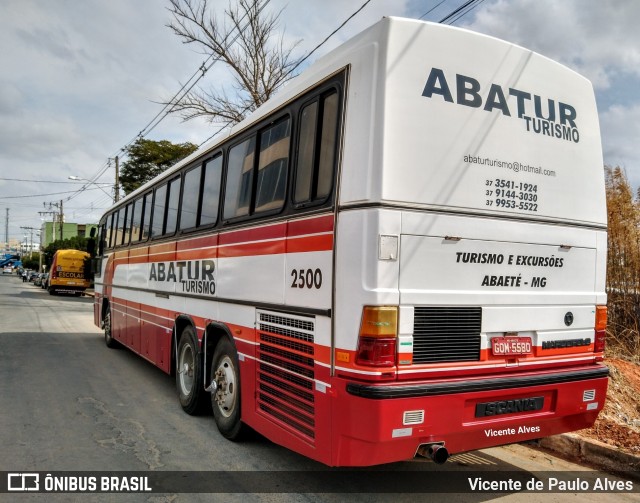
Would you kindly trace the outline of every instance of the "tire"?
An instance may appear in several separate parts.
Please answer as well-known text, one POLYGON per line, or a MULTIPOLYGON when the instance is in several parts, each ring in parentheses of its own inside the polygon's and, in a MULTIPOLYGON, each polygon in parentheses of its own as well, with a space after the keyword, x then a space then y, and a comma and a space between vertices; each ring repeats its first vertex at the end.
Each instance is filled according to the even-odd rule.
POLYGON ((195 329, 191 325, 187 325, 182 331, 176 354, 176 385, 179 401, 182 408, 187 414, 194 415, 198 415, 206 412, 209 406, 209 402, 207 394, 204 389, 203 380, 203 375, 202 354, 200 353, 195 329))
POLYGON ((55 289, 50 287, 48 290, 49 294, 52 295, 56 295, 57 293, 55 289))
POLYGON ((216 424, 221 434, 229 440, 239 440, 244 437, 247 432, 247 428, 241 421, 241 392, 239 367, 237 353, 229 338, 223 337, 216 347, 213 357, 211 371, 212 378, 215 383, 215 389, 211 393, 211 403, 216 424))
POLYGON ((112 335, 111 316, 110 307, 107 307, 103 320, 104 337, 105 343, 108 348, 117 348, 121 345, 117 341, 112 335))

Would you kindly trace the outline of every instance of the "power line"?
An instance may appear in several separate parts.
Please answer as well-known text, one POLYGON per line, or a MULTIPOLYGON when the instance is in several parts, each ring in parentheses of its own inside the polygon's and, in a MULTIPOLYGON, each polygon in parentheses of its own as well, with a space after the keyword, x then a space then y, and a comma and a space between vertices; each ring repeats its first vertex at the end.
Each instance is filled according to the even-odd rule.
MULTIPOLYGON (((206 74, 209 70, 219 59, 214 59, 207 67, 207 63, 213 58, 213 53, 200 66, 174 95, 168 103, 142 128, 138 134, 122 147, 117 152, 123 152, 138 139, 143 137, 149 133, 173 111, 175 104, 171 105, 176 99, 180 100, 190 92, 193 88, 206 74), (197 75, 199 76, 189 85, 189 84, 197 75)), ((305 61, 321 47, 334 35, 369 4, 372 0, 367 0, 335 29, 321 42, 302 58, 288 73, 289 75, 293 72, 305 61)), ((110 166, 110 158, 89 181, 93 183, 103 175, 110 166)), ((197 147, 200 147, 222 131, 228 125, 224 125, 215 132, 197 147)), ((86 185, 65 199, 69 201, 86 190, 86 185)), ((258 7, 260 13, 272 0, 264 0, 258 7)), ((241 33, 237 33, 228 44, 230 45, 236 41, 239 37, 241 33)), ((247 16, 246 12, 240 22, 247 16)), ((111 157, 114 157, 119 154, 115 154, 111 157)))
POLYGON ((331 33, 319 44, 312 50, 293 67, 289 72, 289 74, 296 70, 296 69, 324 44, 336 33, 350 21, 354 17, 369 4, 371 0, 367 0, 340 25, 331 33))
POLYGON ((4 196, 0 197, 0 200, 13 199, 31 198, 36 197, 46 197, 55 195, 59 195, 72 193, 72 194, 81 192, 84 190, 97 190, 97 188, 85 189, 84 188, 79 191, 68 191, 51 193, 43 194, 25 195, 13 196, 4 196))
MULTIPOLYGON (((207 67, 207 63, 213 58, 213 54, 207 58, 185 83, 174 95, 168 103, 142 128, 139 133, 109 158, 99 169, 97 173, 88 179, 91 183, 95 183, 110 167, 110 160, 123 152, 138 139, 143 137, 149 133, 173 111, 174 105, 168 110, 167 109, 180 93, 182 93, 178 100, 183 98, 205 75, 219 59, 214 59, 207 67), (200 74, 196 80, 185 90, 185 89, 197 74, 200 74)), ((260 12, 269 4, 271 0, 263 0, 258 8, 260 12)), ((229 44, 231 44, 237 40, 240 35, 238 32, 229 44)), ((78 196, 84 191, 84 187, 77 191, 78 196)), ((67 201, 73 199, 76 195, 72 195, 67 198, 67 201)), ((247 16, 246 12, 239 22, 241 22, 247 16)))
MULTIPOLYGON (((132 139, 123 147, 119 151, 123 151, 129 146, 135 142, 138 138, 142 138, 149 133, 172 112, 175 107, 174 99, 178 101, 185 97, 206 74, 219 59, 215 58, 207 67, 207 63, 215 56, 211 54, 194 73, 181 88, 152 120, 132 139), (185 89, 191 80, 198 74, 200 74, 187 89, 185 89), (171 104, 171 108, 168 111, 167 109, 171 104)), ((227 37, 223 42, 227 47, 234 43, 241 35, 239 31, 227 44, 227 37)), ((258 7, 258 14, 269 4, 271 0, 263 0, 258 7)), ((241 23, 247 15, 247 13, 238 21, 241 23)))
POLYGON ((441 1, 425 13, 417 19, 422 19, 427 16, 427 15, 433 11, 438 7, 443 4, 446 0, 441 0, 441 1))
POLYGON ((468 1, 456 9, 439 21, 440 24, 452 24, 460 19, 470 12, 485 0, 468 0, 468 1))
MULTIPOLYGON (((306 60, 323 45, 336 33, 343 27, 368 4, 372 0, 368 0, 363 4, 354 12, 339 26, 334 30, 320 43, 300 60, 287 74, 288 75, 295 71, 302 63, 306 60)), ((213 138, 227 127, 228 127, 228 124, 224 124, 216 131, 210 136, 198 145, 198 149, 213 138)), ((250 107, 246 107, 243 111, 243 113, 247 111, 250 107)))
POLYGON ((28 179, 10 178, 6 178, 0 177, 0 180, 5 181, 23 182, 34 183, 60 184, 76 184, 83 183, 80 181, 68 181, 42 180, 28 179))

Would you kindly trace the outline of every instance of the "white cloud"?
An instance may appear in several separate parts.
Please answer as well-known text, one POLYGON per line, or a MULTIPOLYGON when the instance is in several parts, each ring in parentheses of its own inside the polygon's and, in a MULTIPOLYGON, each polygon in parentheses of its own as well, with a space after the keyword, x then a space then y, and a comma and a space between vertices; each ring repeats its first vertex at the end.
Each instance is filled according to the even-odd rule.
POLYGON ((640 15, 640 3, 635 0, 612 0, 605 2, 598 0, 522 0, 516 1, 498 0, 477 10, 475 19, 466 23, 472 29, 517 43, 567 65, 591 79, 595 87, 605 89, 610 86, 612 73, 632 72, 640 76, 640 31, 636 25, 640 15))
POLYGON ((632 106, 615 105, 600 114, 600 120, 603 138, 605 163, 610 165, 623 167, 627 169, 631 183, 636 187, 640 186, 640 151, 637 147, 640 143, 640 103, 632 106))

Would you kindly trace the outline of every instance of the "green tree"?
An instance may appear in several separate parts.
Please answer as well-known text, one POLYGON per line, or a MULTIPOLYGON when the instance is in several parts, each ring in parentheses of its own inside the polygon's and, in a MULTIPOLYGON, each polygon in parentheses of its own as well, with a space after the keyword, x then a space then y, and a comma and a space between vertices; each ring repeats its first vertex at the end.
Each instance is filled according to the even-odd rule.
POLYGON ((22 261, 23 267, 26 269, 39 270, 39 257, 40 257, 39 253, 35 252, 34 253, 23 256, 22 261))
POLYGON ((125 194, 128 194, 167 169, 196 150, 197 146, 189 142, 174 144, 166 140, 156 141, 140 138, 126 149, 127 160, 121 165, 120 182, 125 194))

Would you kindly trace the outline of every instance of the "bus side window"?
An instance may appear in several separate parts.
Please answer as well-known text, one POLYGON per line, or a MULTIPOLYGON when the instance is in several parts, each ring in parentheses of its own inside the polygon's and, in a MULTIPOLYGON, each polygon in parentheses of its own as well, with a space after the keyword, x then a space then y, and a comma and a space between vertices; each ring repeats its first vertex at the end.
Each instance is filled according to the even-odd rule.
POLYGON ((297 156, 294 195, 294 203, 301 205, 324 201, 332 192, 338 132, 338 93, 334 90, 302 108, 300 115, 300 130, 297 149, 297 156))
POLYGON ((274 210, 282 208, 284 204, 289 157, 290 135, 290 119, 287 118, 264 130, 260 134, 260 145, 256 189, 255 212, 274 210))
POLYGON ((167 188, 167 184, 164 184, 155 190, 155 194, 153 206, 153 212, 151 224, 151 230, 150 234, 151 238, 155 238, 161 236, 163 231, 164 220, 166 204, 167 188))
POLYGON ((148 239, 150 235, 151 231, 151 218, 152 198, 153 192, 149 192, 144 195, 144 199, 142 219, 142 229, 141 240, 144 241, 148 239))
POLYGON ((230 149, 227 170, 224 207, 223 216, 225 220, 248 215, 250 210, 256 140, 255 135, 230 149))
POLYGON ((186 172, 184 176, 183 191, 180 213, 180 220, 179 229, 188 229, 196 227, 197 223, 198 209, 200 197, 200 186, 202 167, 198 166, 186 172))
POLYGON ((124 245, 128 246, 130 242, 131 226, 131 222, 133 214, 133 203, 129 203, 126 208, 126 218, 124 227, 123 244, 124 245))
POLYGON ((112 246, 112 239, 113 235, 112 230, 113 223, 114 213, 111 213, 108 217, 106 226, 105 239, 105 244, 107 248, 111 248, 112 246))
POLYGON ((141 222, 142 210, 143 198, 141 197, 134 202, 132 215, 131 222, 131 243, 133 244, 137 243, 140 239, 141 231, 141 222))
POLYGON ((222 153, 205 163, 204 168, 204 174, 202 196, 198 226, 202 226, 216 224, 217 220, 220 199, 221 187, 221 179, 223 159, 222 153))
POLYGON ((168 183, 168 196, 167 201, 166 222, 163 230, 163 234, 168 235, 174 234, 177 228, 179 204, 180 199, 181 177, 176 177, 168 183))
POLYGON ((118 209, 113 215, 113 224, 111 234, 111 248, 115 248, 119 243, 118 225, 119 221, 120 212, 118 209))
POLYGON ((98 231, 98 250, 97 254, 100 258, 104 253, 105 247, 106 241, 105 243, 106 229, 106 223, 103 219, 100 224, 98 231))
POLYGON ((126 221, 126 209, 127 208, 123 207, 118 210, 118 218, 117 222, 118 222, 116 230, 116 238, 114 246, 120 246, 123 244, 125 227, 126 221))

